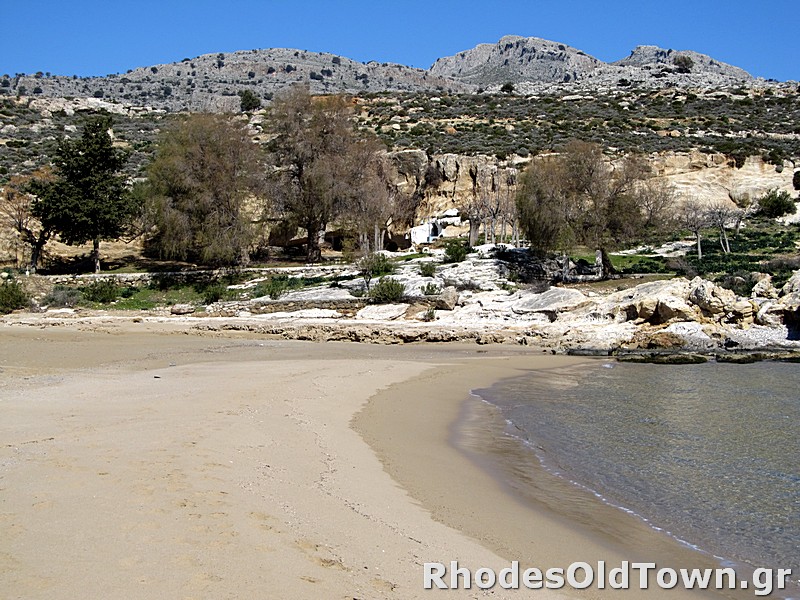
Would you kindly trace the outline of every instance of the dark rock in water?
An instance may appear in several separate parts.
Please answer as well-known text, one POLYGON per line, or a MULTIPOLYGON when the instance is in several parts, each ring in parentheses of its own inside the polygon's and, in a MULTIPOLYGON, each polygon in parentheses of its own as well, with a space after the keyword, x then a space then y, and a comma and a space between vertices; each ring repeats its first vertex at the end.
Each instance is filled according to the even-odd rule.
POLYGON ((619 355, 616 357, 618 362, 627 362, 672 365, 699 364, 707 362, 708 357, 696 354, 662 354, 650 353, 648 354, 635 354, 619 355))
POLYGON ((601 356, 606 357, 612 354, 608 349, 577 348, 572 348, 567 350, 567 355, 576 356, 601 356))
POLYGON ((715 356, 716 362, 720 363, 749 364, 770 359, 772 356, 760 353, 729 353, 727 354, 719 354, 715 356))

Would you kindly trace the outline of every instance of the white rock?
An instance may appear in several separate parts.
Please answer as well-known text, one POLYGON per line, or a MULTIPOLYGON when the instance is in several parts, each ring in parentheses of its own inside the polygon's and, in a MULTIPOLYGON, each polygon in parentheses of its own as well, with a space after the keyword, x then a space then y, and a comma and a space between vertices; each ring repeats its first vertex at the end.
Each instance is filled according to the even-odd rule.
POLYGON ((384 304, 382 305, 370 305, 363 308, 356 313, 356 319, 361 320, 393 320, 397 319, 405 314, 408 308, 408 304, 384 304))

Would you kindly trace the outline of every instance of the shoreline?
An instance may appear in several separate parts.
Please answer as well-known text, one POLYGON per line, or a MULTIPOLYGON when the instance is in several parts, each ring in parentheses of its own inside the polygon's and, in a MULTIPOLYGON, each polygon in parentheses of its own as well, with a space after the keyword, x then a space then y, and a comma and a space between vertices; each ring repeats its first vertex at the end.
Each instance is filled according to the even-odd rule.
MULTIPOLYGON (((380 393, 356 416, 355 427, 377 453, 386 470, 440 522, 464 532, 509 561, 518 560, 522 566, 546 568, 584 561, 593 564, 602 559, 612 566, 624 560, 651 562, 674 568, 719 568, 721 560, 652 527, 641 519, 602 501, 589 491, 545 470, 532 451, 505 431, 507 423, 498 409, 473 393, 437 394, 437 407, 429 407, 421 394, 413 393, 438 376, 440 382, 457 382, 473 390, 532 369, 549 371, 578 366, 591 358, 515 356, 490 359, 499 364, 475 367, 464 360, 446 373, 444 369, 380 393), (448 446, 443 456, 440 452, 434 465, 421 459, 426 449, 437 447, 436 436, 445 432, 448 446), (402 444, 405 435, 414 436, 413 450, 402 444), (440 500, 446 496, 453 500, 445 506, 440 500), (571 501, 565 513, 564 496, 571 501), (404 401, 404 409, 392 406, 404 401), (396 435, 386 435, 391 428, 396 435)), ((747 598, 753 595, 736 591, 663 590, 650 587, 647 597, 670 597, 747 598)), ((620 592, 592 589, 581 591, 581 597, 605 598, 620 592)), ((638 590, 628 590, 631 596, 644 593, 638 590)), ((430 560, 446 562, 446 557, 437 557, 430 560)))

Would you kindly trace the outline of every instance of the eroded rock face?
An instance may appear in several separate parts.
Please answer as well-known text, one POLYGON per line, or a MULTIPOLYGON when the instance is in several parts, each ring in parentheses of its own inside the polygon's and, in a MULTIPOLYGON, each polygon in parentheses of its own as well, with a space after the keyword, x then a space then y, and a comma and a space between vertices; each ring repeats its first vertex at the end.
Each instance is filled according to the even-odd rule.
MULTIPOLYGON (((443 214, 454 208, 466 216, 467 207, 481 187, 499 191, 501 195, 508 193, 512 199, 516 189, 507 182, 526 167, 530 159, 514 159, 502 161, 492 156, 470 156, 451 154, 427 156, 422 150, 405 150, 389 154, 395 171, 394 180, 400 189, 421 199, 415 217, 417 225, 432 216, 443 214), (434 186, 425 180, 426 172, 433 173, 434 186)), ((777 169, 775 165, 767 163, 759 156, 748 157, 738 169, 730 158, 722 154, 706 154, 695 150, 686 152, 667 152, 650 156, 650 161, 655 177, 674 186, 679 197, 692 197, 706 203, 725 202, 732 203, 732 199, 755 199, 774 188, 797 196, 792 184, 793 168, 777 169)))
POLYGON ((695 305, 699 307, 704 314, 712 317, 725 314, 731 310, 732 306, 736 301, 736 295, 731 291, 720 287, 697 276, 690 284, 689 300, 695 305))

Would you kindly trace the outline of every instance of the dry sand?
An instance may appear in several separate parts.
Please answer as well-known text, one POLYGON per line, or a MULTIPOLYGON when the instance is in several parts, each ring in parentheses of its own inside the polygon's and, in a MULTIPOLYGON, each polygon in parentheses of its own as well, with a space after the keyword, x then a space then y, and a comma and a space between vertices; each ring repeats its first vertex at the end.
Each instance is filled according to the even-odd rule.
MULTIPOLYGON (((456 560, 465 566, 502 569, 514 558, 526 566, 550 567, 575 560, 620 560, 626 548, 586 529, 579 529, 494 479, 482 445, 503 449, 498 429, 484 424, 498 417, 467 398, 469 390, 532 366, 562 365, 573 360, 537 356, 525 349, 493 348, 484 353, 475 346, 424 346, 386 347, 336 343, 319 344, 258 339, 254 336, 205 337, 182 335, 180 329, 143 324, 93 331, 7 327, 0 331, 0 597, 6 599, 124 598, 128 599, 307 598, 408 599, 444 595, 468 598, 486 597, 480 590, 452 592, 422 590, 422 563, 456 560), (482 429, 497 439, 480 438, 482 429)), ((492 598, 566 597, 566 592, 494 590, 492 598)), ((650 591, 645 596, 679 598, 687 593, 650 591)), ((595 591, 570 595, 593 599, 595 591)))

